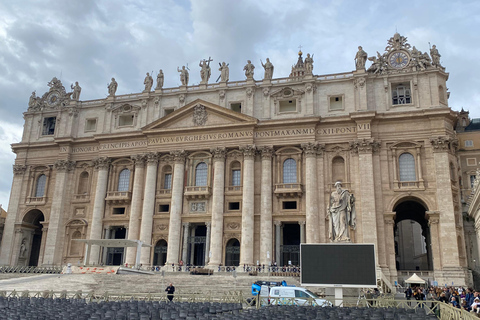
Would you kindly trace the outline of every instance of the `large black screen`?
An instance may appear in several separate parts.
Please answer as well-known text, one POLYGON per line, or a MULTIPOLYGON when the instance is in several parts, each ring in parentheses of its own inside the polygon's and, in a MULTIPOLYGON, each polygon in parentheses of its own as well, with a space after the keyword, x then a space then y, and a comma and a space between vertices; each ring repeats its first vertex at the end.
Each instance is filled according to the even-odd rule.
POLYGON ((375 249, 373 244, 333 244, 301 244, 301 285, 359 287, 376 287, 375 249))

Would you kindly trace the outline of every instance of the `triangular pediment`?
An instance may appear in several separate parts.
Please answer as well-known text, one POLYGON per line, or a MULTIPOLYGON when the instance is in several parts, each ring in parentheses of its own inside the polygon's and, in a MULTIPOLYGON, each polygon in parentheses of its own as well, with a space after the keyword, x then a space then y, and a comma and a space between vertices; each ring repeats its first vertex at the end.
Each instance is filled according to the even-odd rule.
POLYGON ((236 112, 203 100, 198 99, 176 110, 168 115, 149 124, 142 129, 146 133, 176 130, 213 128, 250 125, 255 125, 258 121, 256 118, 236 112))

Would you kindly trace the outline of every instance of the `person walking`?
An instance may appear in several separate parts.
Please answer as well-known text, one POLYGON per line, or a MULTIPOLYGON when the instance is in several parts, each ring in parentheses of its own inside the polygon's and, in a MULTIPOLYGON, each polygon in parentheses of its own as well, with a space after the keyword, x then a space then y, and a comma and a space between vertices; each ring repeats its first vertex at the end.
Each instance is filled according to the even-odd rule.
POLYGON ((175 288, 171 282, 168 287, 164 290, 167 292, 167 297, 169 301, 172 301, 174 297, 175 288))

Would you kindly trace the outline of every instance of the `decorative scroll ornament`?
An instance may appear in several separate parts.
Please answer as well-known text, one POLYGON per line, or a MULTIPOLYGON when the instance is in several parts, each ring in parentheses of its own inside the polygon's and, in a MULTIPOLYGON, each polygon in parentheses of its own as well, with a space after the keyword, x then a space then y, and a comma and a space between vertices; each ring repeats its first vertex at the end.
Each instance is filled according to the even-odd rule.
POLYGON ((198 105, 194 107, 193 118, 193 122, 195 126, 201 126, 205 125, 206 122, 208 117, 208 114, 204 105, 198 105))

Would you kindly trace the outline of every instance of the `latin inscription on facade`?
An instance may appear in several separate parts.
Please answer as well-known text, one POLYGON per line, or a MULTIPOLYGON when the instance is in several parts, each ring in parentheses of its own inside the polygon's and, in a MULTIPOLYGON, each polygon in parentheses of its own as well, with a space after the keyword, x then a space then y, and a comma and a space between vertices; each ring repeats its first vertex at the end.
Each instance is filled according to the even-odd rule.
POLYGON ((97 146, 73 147, 70 151, 69 147, 60 146, 60 152, 83 153, 95 152, 105 150, 110 150, 125 149, 174 143, 208 141, 223 140, 245 138, 269 138, 293 136, 316 135, 335 135, 356 133, 357 131, 370 130, 370 124, 357 124, 359 125, 331 128, 325 128, 315 129, 311 128, 255 131, 257 132, 249 131, 227 132, 206 134, 173 136, 165 137, 155 137, 147 140, 107 143, 103 143, 97 146))

